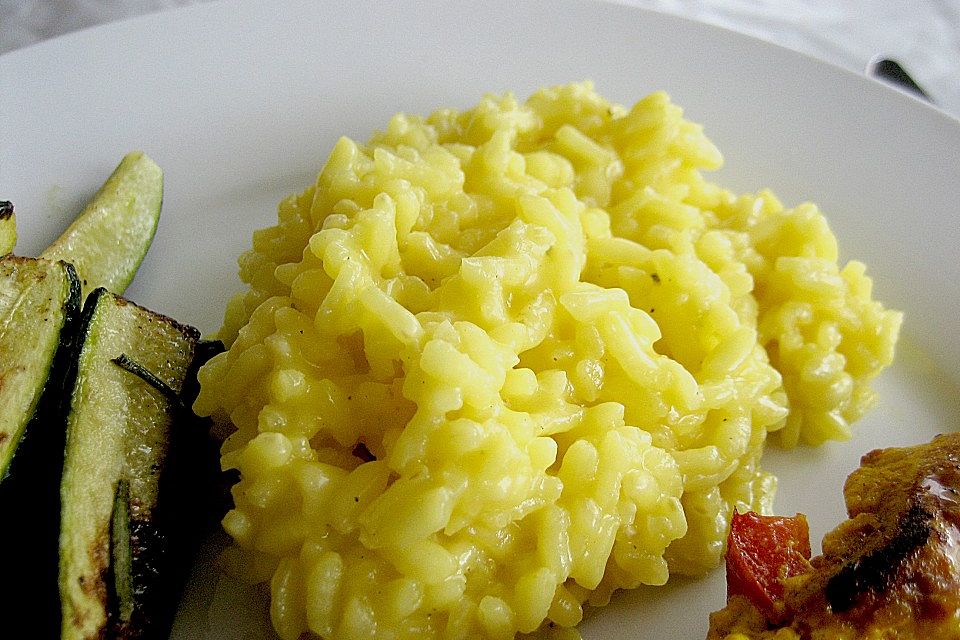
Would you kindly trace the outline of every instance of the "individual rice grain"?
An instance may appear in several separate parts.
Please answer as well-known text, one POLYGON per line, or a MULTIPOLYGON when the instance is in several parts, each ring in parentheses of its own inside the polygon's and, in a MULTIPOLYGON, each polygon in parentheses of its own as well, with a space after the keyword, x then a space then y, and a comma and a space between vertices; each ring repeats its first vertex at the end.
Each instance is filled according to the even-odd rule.
POLYGON ((398 114, 365 145, 341 138, 313 186, 280 202, 277 225, 256 233, 239 271, 249 289, 230 302, 220 335, 229 349, 202 368, 197 411, 235 429, 223 444, 223 466, 240 470, 233 508, 223 522, 255 579, 271 576, 273 625, 285 640, 307 633, 324 638, 510 638, 545 626, 572 627, 582 619, 584 605, 604 605, 616 589, 665 583, 671 573, 699 574, 717 565, 733 508, 769 511, 775 480, 759 466, 767 434, 779 432, 783 444, 841 438, 874 399, 868 383, 891 359, 901 316, 872 300, 870 283, 860 262, 838 265, 836 242, 822 214, 811 204, 787 209, 769 192, 735 196, 702 176, 721 165, 720 153, 663 93, 651 94, 629 109, 607 102, 587 82, 543 89, 522 104, 511 95, 487 96, 470 111, 440 110, 426 118, 398 114))

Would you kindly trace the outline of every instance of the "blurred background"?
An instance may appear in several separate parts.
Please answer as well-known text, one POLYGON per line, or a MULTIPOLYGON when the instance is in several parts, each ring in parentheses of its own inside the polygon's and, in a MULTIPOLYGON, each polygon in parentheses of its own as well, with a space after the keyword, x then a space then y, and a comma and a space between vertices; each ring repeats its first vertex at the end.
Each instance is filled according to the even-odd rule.
MULTIPOLYGON (((939 107, 960 119, 960 0, 743 0, 616 0, 621 3, 684 16, 749 34, 816 57, 862 74, 868 63, 877 56, 896 59, 929 94, 939 107)), ((69 32, 107 22, 211 0, 0 0, 0 54, 69 32)))

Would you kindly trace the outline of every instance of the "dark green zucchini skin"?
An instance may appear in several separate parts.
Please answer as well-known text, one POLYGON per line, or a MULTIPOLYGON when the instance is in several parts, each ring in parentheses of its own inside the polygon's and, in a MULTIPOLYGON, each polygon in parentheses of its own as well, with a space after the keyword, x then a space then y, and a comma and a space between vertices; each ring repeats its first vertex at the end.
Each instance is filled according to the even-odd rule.
POLYGON ((210 419, 196 417, 191 408, 199 391, 197 372, 205 362, 225 349, 220 341, 201 341, 197 345, 192 363, 180 394, 179 414, 172 428, 167 463, 161 475, 155 523, 138 523, 131 528, 151 540, 162 539, 164 552, 161 559, 148 551, 142 563, 134 565, 136 583, 152 585, 151 589, 157 596, 152 612, 146 609, 150 602, 144 602, 144 616, 136 625, 135 634, 117 637, 163 640, 168 638, 193 561, 203 540, 216 528, 229 507, 223 497, 229 495, 224 474, 220 471, 219 444, 210 435, 210 419))
MULTIPOLYGON (((69 414, 66 465, 61 493, 64 500, 60 539, 61 547, 60 587, 64 616, 62 620, 63 638, 167 639, 189 567, 202 538, 207 535, 219 514, 215 498, 219 467, 217 447, 209 435, 209 423, 196 417, 190 409, 198 389, 195 373, 204 362, 224 347, 200 341, 197 330, 132 304, 104 290, 97 290, 88 297, 80 330, 89 346, 76 348, 78 367, 69 414), (154 440, 152 446, 165 447, 165 453, 147 468, 127 468, 115 475, 97 477, 91 490, 110 492, 110 510, 97 525, 107 536, 92 536, 75 525, 77 516, 67 517, 69 511, 77 512, 77 485, 88 480, 68 470, 78 454, 71 454, 71 447, 83 447, 79 439, 87 428, 78 428, 96 395, 78 391, 84 380, 101 379, 105 375, 122 388, 122 395, 142 398, 148 395, 157 419, 167 421, 163 444, 154 440), (97 306, 122 304, 128 312, 123 321, 176 327, 178 349, 192 349, 187 368, 178 372, 175 380, 137 361, 136 355, 118 354, 117 346, 106 341, 102 325, 109 315, 97 319, 97 306), (77 548, 90 548, 95 563, 64 561, 63 557, 77 557, 77 548), (103 623, 92 630, 81 614, 89 613, 92 601, 103 623), (75 606, 78 580, 84 593, 97 595, 75 606)), ((133 349, 154 363, 182 361, 185 352, 163 352, 174 344, 159 340, 154 347, 152 329, 140 333, 136 330, 117 328, 137 336, 133 349)))
POLYGON ((158 500, 151 519, 130 516, 132 612, 129 622, 120 622, 118 594, 111 593, 111 627, 107 637, 119 640, 165 640, 169 635, 192 562, 204 538, 230 508, 223 502, 225 480, 219 466, 219 445, 210 436, 210 420, 196 416, 190 409, 199 391, 197 371, 208 360, 225 349, 220 341, 199 341, 180 394, 171 400, 178 414, 171 428, 167 459, 159 478, 158 500))
POLYGON ((60 502, 59 483, 62 468, 65 437, 65 389, 72 388, 75 375, 75 358, 80 320, 80 282, 72 265, 64 263, 70 282, 70 291, 64 308, 65 318, 49 375, 35 412, 27 426, 8 469, 8 475, 0 485, 0 513, 4 523, 0 527, 0 546, 4 570, 0 575, 6 584, 0 590, 3 600, 0 610, 7 612, 41 611, 42 615, 30 616, 30 638, 59 638, 60 612, 57 584, 57 552, 60 502))

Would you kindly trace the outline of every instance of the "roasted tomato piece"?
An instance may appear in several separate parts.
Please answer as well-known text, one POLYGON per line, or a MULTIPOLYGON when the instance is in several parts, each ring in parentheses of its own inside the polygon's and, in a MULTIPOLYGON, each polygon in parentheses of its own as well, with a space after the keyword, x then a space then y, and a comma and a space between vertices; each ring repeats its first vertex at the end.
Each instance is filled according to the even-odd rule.
POLYGON ((778 622, 784 614, 783 607, 784 580, 789 577, 807 572, 810 568, 809 559, 811 555, 808 523, 803 513, 792 517, 764 516, 751 512, 741 514, 735 512, 732 519, 726 556, 727 586, 727 598, 737 595, 745 596, 772 622, 778 622))

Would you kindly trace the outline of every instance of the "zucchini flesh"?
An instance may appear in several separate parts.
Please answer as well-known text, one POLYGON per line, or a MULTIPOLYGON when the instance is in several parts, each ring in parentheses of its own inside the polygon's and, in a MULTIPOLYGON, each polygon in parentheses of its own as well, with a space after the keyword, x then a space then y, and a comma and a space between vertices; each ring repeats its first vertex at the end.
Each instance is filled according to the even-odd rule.
POLYGON ((81 280, 83 299, 95 288, 104 287, 115 294, 122 294, 132 280, 152 241, 157 227, 163 196, 163 172, 148 156, 139 151, 127 154, 108 179, 66 231, 40 255, 45 258, 70 262, 75 266, 81 280))
POLYGON ((0 256, 11 253, 14 249, 17 237, 14 207, 10 201, 0 201, 0 256))
POLYGON ((29 421, 35 416, 45 388, 52 387, 44 403, 56 403, 60 390, 57 381, 61 374, 58 367, 53 367, 59 349, 63 358, 69 349, 71 325, 78 314, 79 302, 79 283, 72 267, 62 262, 8 256, 0 260, 0 479, 6 474, 29 421))
POLYGON ((80 330, 84 343, 78 354, 76 376, 67 421, 66 450, 61 487, 60 562, 59 583, 62 612, 61 639, 110 638, 163 637, 165 621, 155 622, 167 605, 163 593, 163 570, 167 555, 166 525, 161 502, 161 473, 167 462, 174 422, 184 416, 182 403, 177 401, 191 366, 199 336, 196 330, 138 306, 100 288, 87 301, 80 330), (122 355, 152 374, 167 390, 163 391, 115 362, 122 355))

